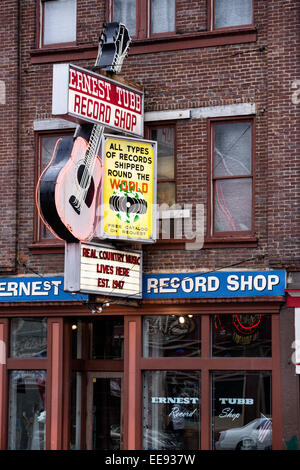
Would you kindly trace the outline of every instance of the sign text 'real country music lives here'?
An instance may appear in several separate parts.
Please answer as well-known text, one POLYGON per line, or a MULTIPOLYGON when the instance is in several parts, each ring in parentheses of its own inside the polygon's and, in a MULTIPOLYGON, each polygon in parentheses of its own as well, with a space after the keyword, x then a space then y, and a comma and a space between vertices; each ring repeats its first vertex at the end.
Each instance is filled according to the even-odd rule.
POLYGON ((80 124, 88 122, 95 124, 100 124, 110 129, 121 131, 134 136, 143 137, 144 103, 144 95, 142 91, 104 76, 70 64, 55 64, 53 67, 53 81, 52 114, 60 117, 80 124))

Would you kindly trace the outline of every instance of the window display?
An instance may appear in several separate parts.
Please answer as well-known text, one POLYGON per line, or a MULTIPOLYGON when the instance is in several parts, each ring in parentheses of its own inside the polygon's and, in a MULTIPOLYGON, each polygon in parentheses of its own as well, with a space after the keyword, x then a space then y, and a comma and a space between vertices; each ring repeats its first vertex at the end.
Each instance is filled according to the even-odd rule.
POLYGON ((200 449, 200 408, 201 404, 200 393, 200 371, 148 371, 144 373, 143 392, 143 448, 146 450, 181 450, 200 449))
POLYGON ((218 450, 268 450, 272 449, 272 425, 271 402, 271 373, 263 371, 252 372, 232 371, 224 371, 212 373, 212 390, 213 394, 212 407, 212 441, 213 449, 218 450))
POLYGON ((16 358, 45 357, 47 356, 47 319, 43 318, 16 318, 11 320, 11 338, 10 357, 16 358))
POLYGON ((143 322, 143 353, 144 357, 189 357, 200 356, 201 352, 201 320, 200 316, 187 315, 183 316, 178 316, 170 315, 168 316, 145 316, 143 322))
POLYGON ((46 401, 46 372, 42 370, 29 371, 23 370, 18 370, 10 372, 9 399, 9 418, 8 441, 8 448, 12 450, 44 450, 45 446, 46 410, 45 411, 46 401))
POLYGON ((220 357, 271 357, 271 316, 259 314, 244 314, 224 315, 215 314, 211 321, 212 341, 212 355, 220 357))

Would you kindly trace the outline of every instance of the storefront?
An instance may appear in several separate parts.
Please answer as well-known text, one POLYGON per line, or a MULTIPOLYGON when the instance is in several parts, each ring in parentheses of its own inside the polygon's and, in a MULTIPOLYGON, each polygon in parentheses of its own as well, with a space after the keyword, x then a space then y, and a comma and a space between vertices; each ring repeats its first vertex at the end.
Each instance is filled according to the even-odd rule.
POLYGON ((282 449, 281 385, 279 324, 280 310, 284 301, 285 271, 269 271, 253 272, 241 271, 206 274, 168 274, 144 275, 143 301, 139 307, 112 303, 99 314, 90 312, 85 297, 72 296, 55 287, 55 283, 63 280, 59 276, 34 286, 40 279, 31 278, 30 290, 25 278, 9 279, 0 284, 2 299, 0 325, 2 356, 0 363, 0 424, 2 449, 155 449, 159 450, 234 449, 282 449), (32 292, 39 293, 34 300, 32 292))

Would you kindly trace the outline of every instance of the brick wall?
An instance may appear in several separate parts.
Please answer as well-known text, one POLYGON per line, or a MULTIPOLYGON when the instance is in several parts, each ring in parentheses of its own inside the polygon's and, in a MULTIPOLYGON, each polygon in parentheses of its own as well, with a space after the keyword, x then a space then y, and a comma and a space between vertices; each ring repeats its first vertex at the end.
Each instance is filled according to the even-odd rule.
POLYGON ((290 1, 281 2, 273 1, 268 3, 268 118, 268 248, 271 264, 286 266, 299 270, 300 252, 299 186, 300 182, 299 167, 299 116, 300 106, 292 102, 292 83, 300 77, 299 38, 300 11, 298 2, 290 1))
MULTIPOLYGON (((295 2, 269 2, 263 0, 256 2, 255 19, 259 39, 251 43, 136 55, 133 48, 123 67, 122 75, 145 86, 145 111, 184 109, 240 103, 255 103, 257 111, 256 119, 255 204, 255 229, 258 240, 257 247, 247 248, 243 247, 207 249, 188 253, 184 250, 147 250, 145 254, 145 271, 166 270, 212 269, 250 258, 255 259, 240 266, 244 267, 260 268, 272 266, 283 266, 295 269, 299 266, 299 225, 295 227, 296 217, 295 212, 299 205, 294 189, 297 179, 295 166, 297 158, 295 124, 299 107, 291 106, 291 83, 297 76, 295 52, 296 42, 297 11, 295 2)), ((33 129, 33 120, 51 116, 51 98, 52 64, 31 64, 31 52, 36 46, 36 13, 35 0, 21 2, 22 35, 21 52, 21 103, 20 192, 18 230, 19 251, 27 256, 29 265, 42 272, 63 272, 63 255, 33 255, 28 248, 34 239, 35 140, 33 129)), ((177 199, 179 203, 202 203, 207 207, 207 145, 208 135, 206 118, 177 121, 177 199)), ((78 0, 78 45, 96 43, 106 17, 105 2, 78 0)), ((207 2, 178 0, 177 28, 181 33, 205 31, 207 24, 207 2)), ((9 207, 15 207, 15 184, 8 183, 5 177, 8 194, 5 206, 8 218, 7 229, 14 231, 15 218, 10 217, 9 207)), ((9 86, 15 86, 13 93, 9 93, 10 99, 17 98, 16 61, 11 60, 12 73, 5 69, 5 74, 10 77, 9 86)), ((16 155, 16 140, 10 138, 17 122, 12 110, 10 114, 8 145, 12 148, 7 153, 16 155)), ((8 161, 12 180, 16 180, 16 158, 7 160, 2 154, 2 159, 8 161)), ((88 67, 93 65, 95 59, 74 61, 77 65, 88 67)), ((16 31, 11 27, 11 34, 16 42, 16 31)), ((16 48, 8 41, 11 46, 16 58, 16 48)), ((16 8, 15 2, 9 1, 9 5, 16 8)))
POLYGON ((1 4, 1 25, 0 30, 1 52, 1 63, 0 76, 1 84, 0 117, 1 122, 0 127, 1 154, 0 183, 1 190, 0 205, 1 223, 0 234, 0 273, 5 273, 13 271, 15 267, 16 233, 17 227, 17 204, 16 204, 18 181, 17 180, 17 161, 19 157, 18 146, 18 0, 4 0, 1 4))
MULTIPOLYGON (((243 44, 216 46, 136 55, 133 48, 123 67, 122 75, 127 79, 136 81, 145 87, 145 111, 156 111, 250 103, 256 104, 255 199, 255 230, 258 240, 257 246, 245 247, 238 244, 230 248, 207 248, 197 251, 161 249, 145 249, 144 271, 195 271, 210 270, 238 263, 241 269, 283 268, 300 271, 299 162, 299 104, 292 103, 293 83, 299 78, 299 4, 293 0, 276 1, 256 0, 255 5, 255 24, 257 28, 257 41, 243 44)), ((1 55, 0 88, 0 140, 2 144, 0 179, 1 194, 0 201, 1 224, 0 241, 0 275, 37 272, 41 273, 64 273, 64 258, 62 253, 33 254, 35 207, 36 142, 33 127, 34 120, 51 117, 52 63, 32 64, 32 51, 37 48, 36 15, 36 0, 1 0, 0 5, 1 21, 0 25, 1 55), (25 261, 30 270, 16 264, 17 256, 25 261), (5 84, 5 100, 1 93, 5 84)), ((207 208, 207 150, 208 134, 207 119, 177 120, 177 199, 179 203, 203 203, 207 208)), ((285 309, 281 314, 282 369, 284 373, 285 439, 297 428, 293 410, 286 402, 296 403, 297 384, 291 364, 287 367, 289 344, 293 339, 293 319, 291 310, 285 309)), ((78 46, 96 44, 106 17, 105 0, 78 0, 78 46)), ((177 0, 177 30, 179 34, 205 32, 207 25, 207 0, 177 0)), ((72 62, 83 67, 91 67, 96 57, 72 62)))

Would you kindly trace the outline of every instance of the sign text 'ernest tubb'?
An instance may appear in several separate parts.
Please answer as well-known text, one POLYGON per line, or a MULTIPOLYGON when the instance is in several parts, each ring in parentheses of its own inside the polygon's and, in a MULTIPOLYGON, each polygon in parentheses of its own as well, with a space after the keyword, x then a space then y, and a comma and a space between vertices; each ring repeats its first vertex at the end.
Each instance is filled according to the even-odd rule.
POLYGON ((104 125, 105 127, 141 137, 143 136, 143 92, 106 77, 89 71, 70 64, 55 64, 53 70, 53 89, 52 114, 79 123, 91 122, 91 123, 104 125))

